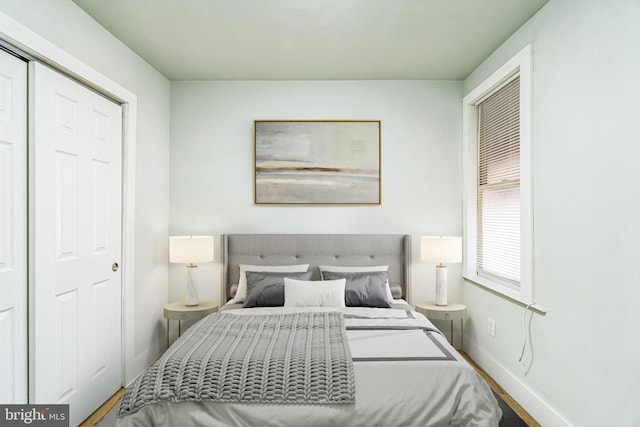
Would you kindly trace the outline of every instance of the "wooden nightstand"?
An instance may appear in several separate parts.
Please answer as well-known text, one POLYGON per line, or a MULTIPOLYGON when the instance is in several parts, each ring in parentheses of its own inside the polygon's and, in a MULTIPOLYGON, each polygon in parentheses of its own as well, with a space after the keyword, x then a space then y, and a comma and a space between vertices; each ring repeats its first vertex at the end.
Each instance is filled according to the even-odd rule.
POLYGON ((460 344, 462 349, 463 345, 463 323, 466 313, 467 308, 466 305, 458 303, 450 303, 445 306, 440 306, 431 301, 425 302, 417 303, 415 307, 417 311, 425 315, 429 320, 449 320, 451 323, 451 343, 453 346, 453 321, 459 319, 461 326, 461 339, 460 344))
POLYGON ((181 321, 195 321, 200 319, 207 315, 218 311, 218 306, 216 303, 209 301, 201 301, 195 306, 188 306, 183 302, 178 302, 166 304, 164 307, 164 316, 167 320, 167 344, 169 347, 169 320, 179 320, 179 337, 181 334, 181 321))

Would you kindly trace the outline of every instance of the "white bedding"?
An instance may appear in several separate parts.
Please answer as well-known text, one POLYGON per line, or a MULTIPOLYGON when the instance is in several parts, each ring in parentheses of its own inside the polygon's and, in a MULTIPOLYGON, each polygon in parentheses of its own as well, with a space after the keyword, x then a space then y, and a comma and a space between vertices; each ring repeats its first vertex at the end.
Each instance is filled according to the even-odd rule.
MULTIPOLYGON (((145 406, 137 412, 118 419, 117 427, 134 426, 352 426, 356 427, 387 426, 497 426, 502 414, 489 387, 439 333, 427 331, 436 328, 420 313, 402 310, 348 307, 336 310, 343 311, 353 360, 356 383, 356 403, 352 405, 290 405, 194 402, 164 403, 145 406)), ((224 312, 241 315, 263 313, 326 310, 317 308, 289 308, 277 307, 230 310, 224 312)))

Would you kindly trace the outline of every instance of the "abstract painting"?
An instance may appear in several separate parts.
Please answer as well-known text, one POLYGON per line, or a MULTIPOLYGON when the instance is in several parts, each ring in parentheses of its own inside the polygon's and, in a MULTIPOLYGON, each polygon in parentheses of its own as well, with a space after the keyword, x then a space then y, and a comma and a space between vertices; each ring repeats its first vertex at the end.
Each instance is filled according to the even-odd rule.
POLYGON ((255 204, 324 205, 344 204, 357 205, 381 205, 381 121, 259 121, 255 123, 255 204))

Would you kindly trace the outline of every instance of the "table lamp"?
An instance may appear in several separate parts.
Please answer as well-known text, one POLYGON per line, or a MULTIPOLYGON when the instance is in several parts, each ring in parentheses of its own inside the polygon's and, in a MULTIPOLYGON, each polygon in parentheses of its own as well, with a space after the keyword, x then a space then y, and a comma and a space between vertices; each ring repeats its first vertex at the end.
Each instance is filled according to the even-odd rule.
POLYGON ((198 295, 196 279, 197 263, 212 262, 214 259, 214 251, 213 236, 170 236, 169 261, 172 263, 186 263, 187 275, 186 298, 185 302, 187 306, 196 306, 198 303, 198 295))
POLYGON ((462 261, 462 237, 436 236, 423 236, 421 239, 421 257, 422 261, 436 263, 436 305, 447 306, 447 268, 445 264, 458 263, 462 261))

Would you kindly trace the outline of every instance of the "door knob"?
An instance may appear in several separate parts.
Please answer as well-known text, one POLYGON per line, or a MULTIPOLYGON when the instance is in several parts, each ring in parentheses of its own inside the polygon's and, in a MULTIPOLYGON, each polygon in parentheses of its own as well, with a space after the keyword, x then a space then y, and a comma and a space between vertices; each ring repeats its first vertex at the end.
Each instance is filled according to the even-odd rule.
POLYGON ((112 264, 112 271, 114 272, 118 271, 119 267, 119 265, 117 262, 112 264))

